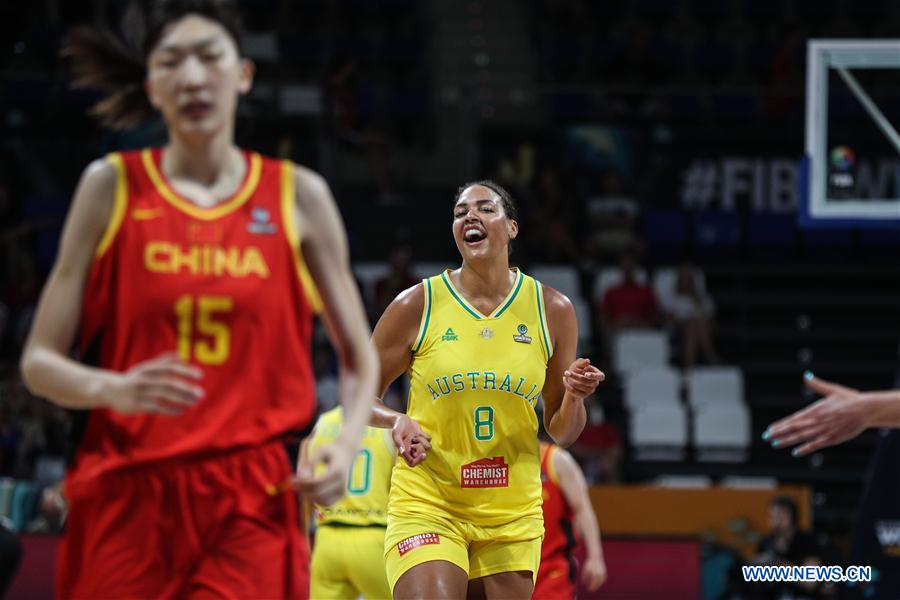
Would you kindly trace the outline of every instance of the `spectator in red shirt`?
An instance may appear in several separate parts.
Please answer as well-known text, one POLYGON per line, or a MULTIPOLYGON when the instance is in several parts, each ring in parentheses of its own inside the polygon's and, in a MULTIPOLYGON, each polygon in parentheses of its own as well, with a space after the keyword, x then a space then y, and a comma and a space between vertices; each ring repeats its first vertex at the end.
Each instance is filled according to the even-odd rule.
POLYGON ((619 261, 622 272, 622 278, 621 282, 609 288, 603 296, 600 307, 600 318, 606 329, 612 333, 623 329, 652 328, 660 325, 660 310, 656 297, 651 287, 637 280, 637 264, 636 257, 630 253, 624 253, 619 261))
POLYGON ((623 445, 622 438, 617 428, 611 423, 606 420, 602 406, 596 400, 590 406, 588 415, 589 421, 582 433, 574 444, 569 449, 572 455, 576 457, 581 465, 586 479, 590 484, 611 483, 618 483, 621 479, 621 465, 623 457, 623 445))

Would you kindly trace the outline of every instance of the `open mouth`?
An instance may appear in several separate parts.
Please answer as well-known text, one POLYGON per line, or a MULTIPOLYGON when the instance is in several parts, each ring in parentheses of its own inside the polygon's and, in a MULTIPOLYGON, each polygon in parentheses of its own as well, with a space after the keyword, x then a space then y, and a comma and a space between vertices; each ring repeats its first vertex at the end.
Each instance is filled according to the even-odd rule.
POLYGON ((212 104, 200 101, 194 101, 186 104, 181 108, 181 112, 191 119, 200 119, 206 117, 212 110, 212 104))
POLYGON ((464 243, 472 245, 478 244, 485 240, 487 236, 485 232, 476 227, 469 227, 464 230, 463 235, 464 243))

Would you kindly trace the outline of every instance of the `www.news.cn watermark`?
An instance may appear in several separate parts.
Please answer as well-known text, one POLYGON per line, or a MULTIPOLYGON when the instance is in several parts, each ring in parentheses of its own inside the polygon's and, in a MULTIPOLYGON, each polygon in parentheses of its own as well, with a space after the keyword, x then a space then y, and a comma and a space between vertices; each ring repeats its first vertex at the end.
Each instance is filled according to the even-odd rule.
POLYGON ((844 582, 872 582, 872 566, 849 566, 845 568, 838 566, 742 566, 743 577, 745 582, 793 582, 797 583, 816 582, 829 582, 833 583, 844 582))

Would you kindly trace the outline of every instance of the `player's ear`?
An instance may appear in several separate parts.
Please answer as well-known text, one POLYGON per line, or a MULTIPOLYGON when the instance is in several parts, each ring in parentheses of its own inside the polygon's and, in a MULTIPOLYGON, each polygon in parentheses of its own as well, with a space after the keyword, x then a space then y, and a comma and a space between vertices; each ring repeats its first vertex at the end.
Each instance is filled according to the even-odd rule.
POLYGON ((517 221, 513 219, 507 219, 507 229, 510 240, 516 239, 519 230, 517 221))

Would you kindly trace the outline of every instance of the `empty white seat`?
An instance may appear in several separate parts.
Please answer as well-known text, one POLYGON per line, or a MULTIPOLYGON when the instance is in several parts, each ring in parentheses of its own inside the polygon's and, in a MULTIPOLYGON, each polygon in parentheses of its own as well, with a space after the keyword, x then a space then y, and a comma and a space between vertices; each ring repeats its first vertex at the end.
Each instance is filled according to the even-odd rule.
POLYGON ((695 408, 710 404, 721 405, 744 405, 744 388, 742 372, 736 367, 712 366, 714 367, 700 367, 690 370, 686 377, 688 397, 688 403, 695 408))
POLYGON ((614 340, 613 356, 614 368, 621 373, 628 373, 638 368, 667 366, 669 361, 669 341, 664 332, 653 330, 632 330, 619 333, 614 340))
POLYGON ((741 461, 745 459, 750 445, 751 426, 749 412, 746 406, 742 404, 720 405, 706 404, 695 409, 693 423, 693 437, 698 459, 706 461, 741 461))
MULTIPOLYGON (((620 267, 609 267, 600 270, 599 274, 595 278, 593 286, 592 297, 595 302, 602 301, 604 295, 608 289, 622 282, 623 273, 620 267)), ((642 284, 646 284, 648 280, 646 269, 640 268, 636 270, 636 280, 642 284)))
POLYGON ((675 461, 683 459, 688 438, 687 419, 684 408, 679 404, 644 404, 632 412, 630 422, 630 439, 638 460, 670 460, 675 461))
POLYGON ((532 277, 540 282, 557 290, 569 297, 574 302, 576 298, 581 298, 581 291, 578 272, 574 267, 563 265, 536 265, 528 272, 532 277))
POLYGON ((724 487, 739 489, 775 489, 778 485, 778 480, 773 477, 733 476, 727 476, 720 481, 720 485, 724 487))
POLYGON ((661 487, 687 489, 701 489, 711 487, 712 481, 710 477, 702 475, 681 475, 667 474, 659 476, 654 479, 654 485, 661 487))
POLYGON ((680 389, 681 385, 680 378, 674 370, 668 367, 652 367, 638 369, 628 375, 624 381, 624 403, 629 409, 634 411, 646 404, 680 404, 680 389))

